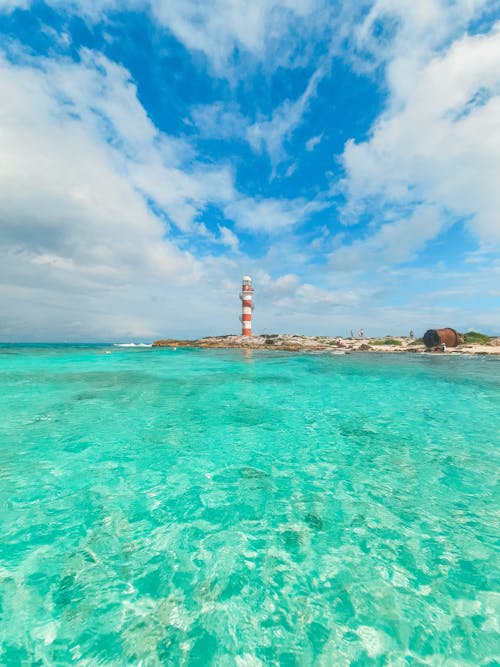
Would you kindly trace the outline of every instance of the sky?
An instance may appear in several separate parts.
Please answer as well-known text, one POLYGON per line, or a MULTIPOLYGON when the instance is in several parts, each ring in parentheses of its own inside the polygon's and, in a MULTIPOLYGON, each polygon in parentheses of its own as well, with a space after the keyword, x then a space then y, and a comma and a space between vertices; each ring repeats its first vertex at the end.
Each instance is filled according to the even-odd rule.
POLYGON ((405 334, 445 326, 500 335, 500 0, 121 0, 0 0, 0 341, 137 341, 239 333, 241 276, 251 274, 255 288, 253 332, 346 336, 362 327, 366 335, 405 334))

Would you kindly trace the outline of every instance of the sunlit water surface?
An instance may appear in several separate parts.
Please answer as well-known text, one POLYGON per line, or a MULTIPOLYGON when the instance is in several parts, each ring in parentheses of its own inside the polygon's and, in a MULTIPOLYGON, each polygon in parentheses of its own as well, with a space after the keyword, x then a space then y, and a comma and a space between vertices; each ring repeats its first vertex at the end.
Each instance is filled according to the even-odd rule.
POLYGON ((498 464, 500 360, 432 355, 311 355, 215 350, 126 349, 109 346, 4 346, 0 348, 0 664, 5 665, 155 665, 236 667, 325 665, 496 665, 499 621, 497 526, 494 514, 498 464))

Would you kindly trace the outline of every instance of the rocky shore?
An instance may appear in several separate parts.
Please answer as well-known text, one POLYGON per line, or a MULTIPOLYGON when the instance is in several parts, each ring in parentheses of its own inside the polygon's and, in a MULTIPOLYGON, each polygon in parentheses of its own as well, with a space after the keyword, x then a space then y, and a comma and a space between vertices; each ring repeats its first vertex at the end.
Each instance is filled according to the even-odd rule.
MULTIPOLYGON (((367 352, 416 353, 428 352, 424 344, 408 337, 400 337, 339 339, 338 337, 318 336, 309 336, 289 334, 264 334, 260 335, 244 336, 234 335, 207 337, 195 340, 178 340, 170 339, 158 340, 153 343, 153 347, 172 347, 225 348, 260 349, 290 351, 330 351, 336 353, 367 352)), ((435 352, 439 354, 457 354, 491 355, 500 354, 500 338, 492 338, 487 344, 465 343, 453 348, 449 348, 444 352, 435 352)))

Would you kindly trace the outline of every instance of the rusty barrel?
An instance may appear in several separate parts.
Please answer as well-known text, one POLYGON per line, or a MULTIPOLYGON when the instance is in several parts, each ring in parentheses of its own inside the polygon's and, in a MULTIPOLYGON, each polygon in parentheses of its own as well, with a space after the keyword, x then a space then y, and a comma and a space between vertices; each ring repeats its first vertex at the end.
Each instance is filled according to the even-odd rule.
POLYGON ((436 347, 444 344, 447 347, 456 347, 459 343, 459 335, 453 328, 444 328, 442 329, 431 329, 425 332, 423 339, 424 344, 429 348, 436 347))

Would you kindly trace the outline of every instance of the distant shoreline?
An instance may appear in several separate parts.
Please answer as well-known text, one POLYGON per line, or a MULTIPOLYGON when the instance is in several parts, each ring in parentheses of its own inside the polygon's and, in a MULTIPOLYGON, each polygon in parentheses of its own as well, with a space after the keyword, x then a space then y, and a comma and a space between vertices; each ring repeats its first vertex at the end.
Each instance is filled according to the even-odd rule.
MULTIPOLYGON (((263 335, 241 336, 233 335, 208 337, 192 340, 161 339, 153 342, 151 347, 166 347, 170 348, 185 347, 208 348, 227 348, 292 351, 327 351, 348 353, 353 352, 430 353, 424 344, 408 337, 392 336, 381 338, 373 338, 363 337, 339 339, 339 337, 317 336, 308 336, 289 334, 261 334, 263 335)), ((466 343, 447 348, 444 352, 439 349, 432 352, 437 354, 500 355, 500 338, 493 338, 487 343, 466 343)))

